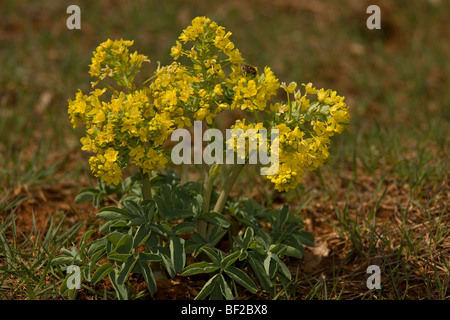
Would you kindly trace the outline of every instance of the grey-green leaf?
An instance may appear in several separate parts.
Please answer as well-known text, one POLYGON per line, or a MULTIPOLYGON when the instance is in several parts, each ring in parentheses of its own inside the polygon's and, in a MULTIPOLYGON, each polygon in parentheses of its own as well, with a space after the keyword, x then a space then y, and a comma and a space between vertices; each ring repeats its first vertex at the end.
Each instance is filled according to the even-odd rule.
POLYGON ((101 209, 100 209, 96 215, 96 217, 98 217, 107 220, 116 220, 126 218, 128 217, 126 212, 123 210, 119 208, 115 207, 106 207, 101 209))
POLYGON ((202 216, 203 219, 207 221, 216 225, 218 225, 225 229, 229 227, 230 226, 230 222, 229 221, 226 217, 221 214, 213 212, 207 214, 202 216))
POLYGON ((130 253, 133 248, 133 239, 131 235, 124 235, 119 241, 117 244, 115 249, 117 253, 123 254, 127 254, 130 253))
POLYGON ((115 231, 110 233, 105 237, 108 239, 109 243, 110 241, 115 247, 121 239, 124 235, 125 234, 115 231))
POLYGON ((208 242, 209 242, 211 246, 215 246, 222 238, 227 232, 227 230, 221 230, 219 226, 215 226, 212 230, 210 236, 209 235, 208 242))
POLYGON ((237 251, 230 254, 223 259, 221 263, 223 269, 226 269, 232 265, 239 257, 241 253, 240 251, 237 251))
POLYGON ((208 280, 194 300, 201 300, 207 297, 213 290, 218 283, 217 282, 217 281, 219 274, 217 274, 214 276, 209 280, 208 280))
POLYGON ((266 273, 269 277, 269 278, 273 279, 276 273, 277 269, 277 264, 273 258, 274 255, 270 252, 268 252, 267 256, 264 261, 264 268, 266 273))
POLYGON ((254 231, 252 227, 251 229, 250 227, 246 229, 243 239, 243 245, 242 245, 244 249, 247 249, 249 245, 251 240, 252 240, 254 235, 254 231))
POLYGON ((117 262, 125 262, 133 255, 130 253, 128 254, 112 253, 108 255, 108 258, 117 262))
POLYGON ((151 231, 149 227, 145 225, 141 225, 138 229, 134 238, 133 243, 134 241, 133 247, 136 248, 142 245, 147 241, 151 234, 151 231))
POLYGON ((253 281, 246 273, 239 269, 233 266, 229 266, 225 271, 225 272, 229 277, 252 293, 256 293, 258 289, 256 285, 253 281))
POLYGON ((89 187, 90 188, 85 188, 79 191, 76 196, 74 200, 76 204, 89 201, 93 201, 94 198, 97 194, 98 196, 99 191, 98 189, 89 187))
POLYGON ((176 274, 173 263, 169 257, 164 254, 162 254, 160 255, 162 259, 162 263, 166 269, 167 272, 171 278, 174 278, 176 274))
POLYGON ((300 239, 300 240, 304 245, 313 247, 315 245, 314 242, 314 238, 312 234, 308 232, 304 231, 299 231, 299 232, 295 234, 296 238, 300 239))
POLYGON ((72 257, 64 256, 60 256, 53 258, 51 261, 51 265, 59 265, 64 264, 68 265, 73 264, 74 260, 76 260, 72 257))
POLYGON ((300 259, 303 257, 303 253, 299 250, 296 248, 292 246, 288 246, 288 244, 285 248, 287 249, 282 253, 288 256, 294 257, 300 259))
POLYGON ((285 264, 277 257, 272 257, 272 261, 274 261, 277 265, 277 270, 285 277, 290 281, 292 278, 292 276, 289 270, 285 264))
POLYGON ((109 274, 112 270, 113 272, 113 268, 110 263, 105 263, 97 269, 92 277, 91 282, 94 285, 99 281, 109 274))
POLYGON ((185 240, 181 238, 177 237, 170 237, 169 242, 170 253, 173 264, 176 273, 177 272, 181 272, 184 267, 186 260, 185 248, 184 246, 185 244, 185 240))
POLYGON ((197 225, 191 222, 183 222, 176 225, 172 228, 172 231, 177 235, 193 231, 193 230, 197 229, 197 225))
POLYGON ((109 277, 114 288, 119 299, 122 300, 128 300, 128 295, 126 287, 117 283, 117 270, 113 269, 109 274, 109 277))
POLYGON ((228 284, 222 274, 220 274, 219 281, 220 288, 223 296, 228 300, 234 300, 234 298, 231 290, 228 284))
POLYGON ((282 231, 281 230, 287 221, 289 216, 289 206, 285 205, 283 205, 283 206, 279 213, 278 222, 278 231, 282 231))
POLYGON ((123 266, 118 275, 117 280, 118 284, 124 284, 129 275, 137 261, 138 260, 134 257, 130 257, 123 265, 123 266))
POLYGON ((140 252, 142 253, 139 253, 139 258, 141 261, 156 262, 161 262, 162 260, 161 256, 153 253, 140 252))
POLYGON ((266 290, 270 289, 272 287, 272 283, 271 280, 266 273, 263 265, 255 252, 250 252, 248 255, 248 259, 249 263, 252 268, 253 271, 257 277, 260 283, 262 288, 266 290))
POLYGON ((202 273, 210 273, 215 271, 219 269, 220 268, 213 263, 209 263, 205 261, 201 261, 203 262, 194 263, 190 265, 183 269, 182 276, 189 276, 202 273))
POLYGON ((156 283, 153 272, 152 271, 148 264, 146 262, 139 260, 139 265, 141 269, 142 273, 148 289, 150 293, 155 293, 157 289, 156 283))

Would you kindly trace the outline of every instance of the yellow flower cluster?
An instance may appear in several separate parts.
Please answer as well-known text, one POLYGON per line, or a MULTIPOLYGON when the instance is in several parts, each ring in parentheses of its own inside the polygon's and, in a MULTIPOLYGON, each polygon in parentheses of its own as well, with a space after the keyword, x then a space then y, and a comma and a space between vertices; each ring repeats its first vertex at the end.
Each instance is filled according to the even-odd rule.
MULTIPOLYGON (((231 33, 206 17, 197 17, 181 34, 171 50, 171 55, 175 61, 165 66, 159 66, 153 76, 139 86, 135 85, 134 80, 142 65, 149 58, 136 52, 130 53, 129 49, 134 41, 118 40, 108 40, 98 46, 93 55, 89 73, 97 80, 91 84, 94 88, 100 82, 106 86, 102 89, 96 88, 87 95, 77 91, 74 101, 69 99, 68 110, 73 127, 86 126, 86 135, 81 138, 82 149, 95 153, 89 160, 93 174, 109 184, 117 184, 123 179, 121 170, 131 163, 145 173, 164 168, 168 161, 163 151, 166 140, 176 128, 191 127, 192 120, 203 121, 212 126, 217 115, 224 110, 237 108, 254 113, 266 111, 265 123, 238 121, 232 129, 242 129, 241 133, 234 133, 238 137, 243 134, 249 138, 232 145, 237 150, 245 147, 246 153, 240 157, 248 158, 249 150, 259 139, 258 129, 279 129, 278 148, 270 147, 270 152, 278 154, 280 162, 278 173, 266 177, 274 183, 277 190, 284 191, 294 188, 300 183, 305 170, 313 170, 322 165, 329 156, 330 137, 342 131, 349 121, 349 113, 343 98, 334 91, 314 88, 311 84, 304 85, 304 95, 297 89, 297 83, 281 84, 268 66, 259 74, 256 68, 245 65, 240 52, 230 39, 231 33), (287 103, 268 104, 281 86, 287 93, 287 103), (119 89, 115 88, 107 79, 113 80, 119 89), (245 134, 249 129, 256 130, 251 135, 245 134)), ((267 145, 258 143, 256 149, 267 145)), ((233 141, 227 141, 228 146, 235 141, 233 135, 233 141)))
POLYGON ((100 44, 94 53, 90 67, 90 75, 97 78, 97 81, 92 83, 93 87, 97 85, 99 81, 103 80, 108 77, 114 79, 118 85, 131 88, 135 76, 139 71, 144 61, 149 61, 147 57, 136 52, 130 54, 128 47, 132 46, 134 41, 114 40, 116 41, 108 40, 100 44))
POLYGON ((173 97, 172 114, 174 120, 178 125, 186 123, 186 113, 192 113, 195 120, 200 121, 206 120, 210 125, 218 113, 226 109, 233 109, 237 108, 250 111, 265 110, 269 101, 279 87, 279 82, 269 67, 264 67, 264 73, 251 77, 241 72, 243 61, 241 54, 230 39, 231 33, 205 17, 197 17, 192 21, 192 25, 188 27, 183 31, 175 45, 171 50, 171 55, 177 60, 184 56, 192 63, 192 67, 187 68, 179 64, 172 64, 170 70, 161 70, 161 82, 157 79, 155 83, 156 88, 155 95, 164 97, 169 96, 173 97), (164 83, 167 78, 174 80, 161 90, 157 82, 164 83), (179 103, 175 109, 175 93, 178 89, 179 103), (194 45, 189 49, 183 48, 188 42, 194 45), (183 117, 179 121, 177 117, 183 117))
POLYGON ((85 96, 80 90, 76 95, 74 100, 69 100, 68 112, 74 128, 83 124, 86 128, 86 135, 81 138, 82 150, 90 151, 95 154, 89 161, 92 171, 96 177, 100 177, 106 184, 118 184, 122 179, 121 169, 125 167, 131 157, 133 163, 145 173, 149 173, 153 170, 163 168, 168 161, 160 149, 174 129, 174 124, 168 113, 158 113, 148 94, 149 89, 133 90, 134 86, 133 80, 143 62, 147 60, 145 56, 134 53, 130 54, 128 48, 134 42, 119 40, 114 41, 108 40, 98 46, 94 53, 90 72, 97 80, 94 85, 107 77, 115 78, 117 85, 127 87, 127 92, 113 90, 108 100, 105 98, 108 88, 96 89, 85 96))
POLYGON ((267 108, 267 103, 275 94, 280 85, 278 80, 269 67, 265 67, 263 75, 257 75, 253 78, 248 76, 237 75, 233 72, 231 80, 229 83, 234 94, 233 100, 231 104, 231 109, 238 108, 243 110, 254 111, 256 110, 263 111, 267 108))
POLYGON ((188 115, 191 111, 188 105, 193 103, 192 99, 195 92, 194 88, 196 83, 200 81, 197 77, 192 76, 188 74, 185 67, 174 61, 171 65, 159 68, 156 72, 156 78, 149 86, 149 93, 154 103, 155 108, 166 115, 167 119, 171 119, 174 125, 179 128, 188 127, 192 125, 192 123, 188 115))
POLYGON ((108 184, 118 184, 122 179, 122 175, 121 170, 117 162, 118 156, 118 152, 112 148, 108 148, 104 153, 105 154, 100 154, 96 156, 92 156, 89 160, 92 170, 99 176, 108 184))
MULTIPOLYGON (((246 160, 250 153, 258 152, 262 148, 267 148, 267 143, 260 143, 262 137, 258 130, 265 129, 263 123, 261 123, 251 124, 253 123, 245 124, 245 118, 243 121, 237 120, 235 124, 231 128, 231 136, 226 142, 228 149, 233 149, 239 160, 246 160)), ((267 149, 263 149, 260 151, 267 151, 267 149)))
MULTIPOLYGON (((279 131, 279 160, 280 164, 279 171, 274 175, 267 176, 274 184, 277 191, 287 191, 296 187, 302 180, 303 173, 307 170, 312 171, 323 165, 329 157, 329 151, 330 138, 336 133, 340 133, 349 122, 350 117, 348 112, 348 108, 344 101, 344 97, 337 95, 336 91, 313 88, 311 83, 305 85, 305 95, 295 90, 297 86, 295 82, 288 85, 284 84, 280 85, 286 92, 288 96, 288 104, 273 104, 271 108, 275 114, 274 123, 279 123, 276 127, 279 131), (294 100, 290 101, 290 94, 294 94, 294 100), (315 100, 311 101, 310 96, 316 96, 315 100)), ((270 150, 276 153, 277 150, 270 150)))
POLYGON ((234 65, 238 65, 242 63, 243 59, 240 52, 229 39, 232 33, 230 32, 226 32, 225 28, 205 17, 197 17, 193 19, 191 26, 189 26, 183 31, 178 39, 184 43, 191 42, 196 46, 189 51, 183 51, 181 43, 177 40, 177 45, 170 51, 175 60, 179 58, 182 54, 194 59, 199 58, 198 49, 202 50, 199 54, 205 58, 211 58, 209 59, 202 59, 204 64, 209 64, 208 69, 210 69, 210 73, 220 73, 221 67, 219 66, 212 60, 217 52, 207 52, 213 47, 224 53, 227 57, 227 61, 234 65), (203 50, 199 45, 200 44, 208 46, 207 50, 203 50))

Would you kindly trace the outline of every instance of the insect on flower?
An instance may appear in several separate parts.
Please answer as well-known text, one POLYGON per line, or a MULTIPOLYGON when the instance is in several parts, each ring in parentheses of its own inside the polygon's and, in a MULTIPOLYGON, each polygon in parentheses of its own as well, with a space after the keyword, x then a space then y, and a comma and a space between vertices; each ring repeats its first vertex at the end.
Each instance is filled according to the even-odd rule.
POLYGON ((257 68, 253 66, 246 64, 242 64, 241 67, 241 72, 246 76, 251 75, 249 76, 255 77, 258 73, 257 68))

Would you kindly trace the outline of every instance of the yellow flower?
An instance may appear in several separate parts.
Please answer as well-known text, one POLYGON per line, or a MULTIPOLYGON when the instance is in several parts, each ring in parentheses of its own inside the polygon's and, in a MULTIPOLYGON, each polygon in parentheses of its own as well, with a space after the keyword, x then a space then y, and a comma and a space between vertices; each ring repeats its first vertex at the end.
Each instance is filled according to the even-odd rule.
POLYGON ((182 44, 178 41, 176 41, 176 46, 173 46, 171 49, 171 56, 176 60, 181 56, 182 52, 182 44))
POLYGON ((280 192, 285 192, 290 190, 296 188, 302 179, 303 171, 300 169, 293 167, 288 163, 284 163, 280 165, 278 172, 274 175, 268 175, 267 177, 271 182, 275 184, 275 189, 280 192))
POLYGON ((276 127, 279 131, 279 138, 280 146, 283 150, 288 152, 297 151, 302 138, 303 138, 304 134, 298 127, 296 127, 292 130, 284 124, 281 124, 276 127))
POLYGON ((312 83, 307 83, 309 84, 302 84, 305 88, 306 95, 307 94, 315 94, 317 93, 317 89, 312 86, 312 83))
POLYGON ((105 153, 104 156, 106 161, 109 162, 115 162, 117 159, 118 151, 117 151, 112 148, 108 148, 105 153))
POLYGON ((288 85, 287 86, 285 82, 284 81, 281 85, 281 89, 282 88, 288 93, 293 93, 297 86, 297 83, 296 82, 292 82, 288 85))
POLYGON ((92 139, 88 136, 87 136, 80 138, 80 141, 82 144, 83 145, 82 150, 90 151, 93 150, 94 147, 92 139))
POLYGON ((130 65, 134 67, 135 68, 139 68, 141 67, 143 62, 148 61, 146 62, 150 62, 150 60, 145 56, 141 54, 139 54, 135 51, 134 53, 130 54, 130 62, 129 60, 130 65))
POLYGON ((133 163, 143 170, 144 173, 150 173, 155 170, 165 168, 166 165, 168 161, 166 157, 161 153, 151 148, 150 147, 147 151, 147 152, 143 158, 138 160, 134 159, 133 163))
POLYGON ((108 184, 118 184, 122 179, 122 174, 119 166, 116 161, 117 159, 117 154, 115 150, 111 148, 108 148, 104 155, 100 154, 96 156, 92 156, 89 160, 91 167, 92 171, 96 177, 100 178, 108 184))
POLYGON ((177 104, 177 92, 174 88, 174 90, 165 91, 163 94, 162 99, 162 103, 165 104, 169 106, 173 106, 177 104))
POLYGON ((194 119, 197 121, 203 121, 205 118, 207 122, 209 124, 213 123, 212 122, 212 118, 213 114, 210 112, 208 108, 200 108, 194 115, 194 119))
POLYGON ((300 107, 300 111, 303 112, 304 112, 309 108, 310 104, 310 100, 306 98, 306 95, 304 95, 297 99, 297 101, 300 107))
POLYGON ((143 146, 141 145, 136 146, 138 147, 133 147, 129 146, 129 151, 130 149, 129 155, 134 158, 134 159, 138 161, 142 158, 143 158, 145 154, 145 150, 143 146))
POLYGON ((258 151, 261 144, 265 149, 262 151, 266 151, 267 147, 265 144, 260 141, 261 136, 258 130, 265 129, 263 123, 250 124, 246 125, 245 120, 237 120, 235 124, 230 128, 234 130, 232 130, 230 139, 227 140, 226 143, 228 149, 233 149, 239 158, 243 160, 247 158, 250 153, 258 151))
POLYGON ((254 80, 249 80, 247 84, 247 87, 242 89, 243 94, 244 92, 244 97, 248 98, 251 97, 255 96, 257 94, 257 90, 256 83, 254 80))
POLYGON ((198 56, 198 54, 194 47, 192 47, 189 53, 188 57, 194 60, 197 60, 198 56))
POLYGON ((79 91, 76 95, 75 100, 68 100, 69 105, 68 108, 68 112, 70 116, 71 122, 72 123, 74 128, 84 123, 85 121, 85 115, 88 108, 87 102, 88 98, 88 97, 82 94, 81 90, 79 90, 79 91))
POLYGON ((237 65, 241 64, 244 60, 241 55, 240 51, 238 49, 234 49, 234 50, 228 53, 230 63, 237 65))
POLYGON ((323 88, 321 89, 317 92, 317 97, 319 102, 324 102, 326 98, 327 98, 329 94, 329 90, 324 90, 323 88))
POLYGON ((101 123, 105 121, 106 119, 106 118, 105 114, 103 110, 96 110, 94 114, 95 114, 93 118, 92 123, 101 123))
POLYGON ((182 34, 178 38, 185 43, 188 41, 193 41, 200 35, 198 34, 203 34, 204 32, 205 25, 207 25, 212 21, 208 18, 204 17, 198 17, 193 19, 192 24, 192 25, 183 30, 182 34))
POLYGON ((169 119, 167 114, 155 114, 155 117, 150 121, 148 130, 150 139, 154 142, 154 146, 163 145, 173 130, 173 121, 169 119))
POLYGON ((91 60, 90 70, 89 72, 92 77, 96 77, 98 80, 92 83, 92 87, 96 86, 100 80, 110 77, 116 80, 117 84, 121 86, 130 86, 136 74, 144 61, 149 61, 147 57, 136 52, 130 55, 128 47, 133 46, 133 41, 123 40, 117 40, 113 41, 109 39, 108 40, 100 44, 96 49, 91 60))
POLYGON ((222 85, 218 84, 214 87, 214 92, 215 94, 220 96, 223 95, 223 91, 221 86, 222 85))

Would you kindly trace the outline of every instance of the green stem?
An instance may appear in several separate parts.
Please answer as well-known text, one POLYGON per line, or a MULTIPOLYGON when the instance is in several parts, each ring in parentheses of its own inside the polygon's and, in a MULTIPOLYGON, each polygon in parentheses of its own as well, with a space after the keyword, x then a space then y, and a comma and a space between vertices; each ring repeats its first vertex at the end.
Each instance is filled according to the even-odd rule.
POLYGON ((139 86, 137 90, 141 90, 141 88, 157 76, 158 75, 155 75, 146 80, 139 86))
POLYGON ((209 174, 206 174, 205 178, 203 194, 204 194, 203 199, 203 213, 205 213, 209 212, 211 197, 212 192, 215 178, 210 176, 209 174))
MULTIPOLYGON (((144 201, 148 200, 152 200, 153 196, 152 194, 152 190, 150 180, 150 175, 141 171, 142 177, 142 189, 143 199, 144 201)), ((161 263, 157 262, 153 263, 151 263, 151 268, 154 274, 156 280, 164 279, 168 279, 167 278, 164 272, 163 272, 161 263)))
POLYGON ((287 102, 289 106, 289 114, 288 112, 289 116, 289 119, 291 119, 292 103, 291 105, 289 93, 287 93, 287 102))
POLYGON ((142 188, 143 200, 151 200, 152 198, 152 191, 151 187, 149 174, 145 173, 142 172, 142 188))
MULTIPOLYGON (((208 197, 208 191, 209 185, 212 185, 211 180, 208 173, 206 173, 204 182, 203 187, 203 202, 202 213, 206 213, 209 211, 210 201, 210 193, 208 197)), ((206 239, 206 236, 208 224, 206 220, 200 220, 198 224, 198 231, 200 235, 206 239)))
POLYGON ((214 208, 214 212, 221 214, 232 188, 234 185, 238 177, 245 165, 246 164, 234 164, 230 174, 226 181, 224 186, 219 196, 219 198, 214 208))
MULTIPOLYGON (((210 172, 206 172, 205 178, 203 186, 203 204, 202 211, 204 214, 208 213, 210 209, 210 205, 211 197, 215 179, 218 175, 216 174, 211 175, 210 172)), ((207 236, 208 224, 206 221, 202 220, 199 221, 198 229, 199 233, 206 239, 207 236)))

